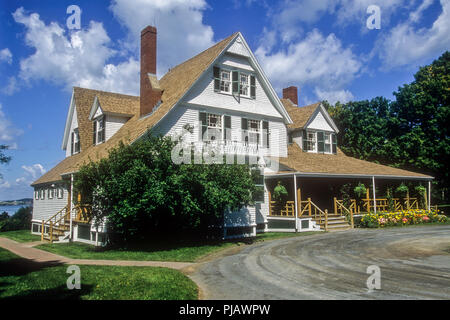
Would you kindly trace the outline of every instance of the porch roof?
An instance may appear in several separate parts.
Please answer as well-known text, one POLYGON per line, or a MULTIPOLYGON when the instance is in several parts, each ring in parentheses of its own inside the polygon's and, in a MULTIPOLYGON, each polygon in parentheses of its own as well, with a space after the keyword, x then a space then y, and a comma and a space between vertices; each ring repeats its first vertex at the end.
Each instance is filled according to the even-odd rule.
POLYGON ((278 172, 273 174, 267 174, 268 177, 273 176, 292 175, 294 174, 304 176, 331 177, 340 178, 338 177, 359 178, 364 177, 369 178, 374 177, 397 179, 395 178, 429 180, 435 179, 431 176, 419 173, 391 167, 371 162, 362 160, 347 156, 338 148, 337 154, 321 154, 304 152, 295 142, 288 147, 288 157, 279 158, 280 167, 278 172))

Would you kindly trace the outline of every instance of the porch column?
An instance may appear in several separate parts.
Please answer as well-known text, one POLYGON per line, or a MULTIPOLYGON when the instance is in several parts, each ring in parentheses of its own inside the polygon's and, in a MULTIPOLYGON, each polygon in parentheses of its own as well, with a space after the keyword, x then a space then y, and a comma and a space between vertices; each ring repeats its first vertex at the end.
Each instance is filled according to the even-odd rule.
POLYGON ((431 181, 428 181, 428 211, 432 210, 431 209, 431 181))
POLYGON ((294 201, 295 218, 295 229, 296 233, 298 231, 297 227, 298 209, 298 204, 297 191, 297 187, 296 176, 294 173, 294 198, 295 196, 294 201))
POLYGON ((372 180, 373 196, 374 211, 375 213, 377 212, 376 203, 376 198, 375 183, 375 178, 373 175, 372 180))
POLYGON ((73 193, 74 195, 73 188, 73 174, 71 174, 71 178, 70 193, 70 240, 74 239, 73 238, 73 222, 72 224, 73 216, 73 208, 74 210, 73 201, 73 193))

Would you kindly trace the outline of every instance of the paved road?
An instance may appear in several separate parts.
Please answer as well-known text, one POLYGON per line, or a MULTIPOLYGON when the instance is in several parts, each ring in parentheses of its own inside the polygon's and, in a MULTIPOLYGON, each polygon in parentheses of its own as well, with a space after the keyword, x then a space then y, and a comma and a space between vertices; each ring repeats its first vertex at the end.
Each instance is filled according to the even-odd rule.
POLYGON ((347 231, 270 241, 249 246, 238 253, 201 264, 190 276, 201 287, 204 299, 450 299, 450 226, 427 226, 423 227, 393 228, 381 230, 356 229, 347 231), (368 278, 367 269, 369 265, 378 265, 381 271, 381 289, 369 291, 366 284, 368 278))

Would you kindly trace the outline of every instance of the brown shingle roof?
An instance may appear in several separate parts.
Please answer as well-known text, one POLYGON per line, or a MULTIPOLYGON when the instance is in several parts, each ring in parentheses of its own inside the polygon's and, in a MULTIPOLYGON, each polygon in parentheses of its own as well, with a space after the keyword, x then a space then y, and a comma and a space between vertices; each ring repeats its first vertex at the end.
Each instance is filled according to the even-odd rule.
POLYGON ((293 122, 292 124, 287 124, 288 128, 292 129, 296 129, 303 128, 306 124, 316 109, 320 106, 320 102, 306 106, 298 107, 292 103, 289 99, 280 99, 289 114, 293 122))
MULTIPOLYGON (((168 72, 159 82, 160 86, 163 91, 162 100, 161 104, 151 115, 140 118, 137 114, 129 120, 106 142, 96 146, 92 146, 92 126, 88 118, 95 96, 105 94, 105 92, 80 88, 74 88, 74 90, 77 107, 82 153, 66 158, 36 181, 32 185, 47 183, 61 180, 61 174, 75 172, 84 164, 95 161, 107 156, 110 149, 116 147, 121 140, 126 144, 131 143, 144 134, 154 125, 166 115, 186 93, 203 73, 215 60, 237 34, 235 33, 194 57, 175 67, 168 72), (78 111, 78 105, 80 105, 80 111, 78 111)), ((128 96, 130 100, 139 103, 136 97, 128 96)))
POLYGON ((129 96, 121 95, 110 93, 103 92, 97 95, 98 101, 101 108, 105 113, 121 114, 130 116, 137 115, 139 112, 140 107, 139 104, 139 96, 129 96))
POLYGON ((433 178, 419 173, 391 167, 346 156, 338 147, 337 155, 329 154, 321 154, 304 152, 295 142, 288 147, 288 157, 279 159, 283 169, 279 168, 281 172, 293 172, 308 173, 331 174, 356 175, 374 175, 402 177, 410 177, 433 178), (292 170, 286 170, 285 166, 292 170))

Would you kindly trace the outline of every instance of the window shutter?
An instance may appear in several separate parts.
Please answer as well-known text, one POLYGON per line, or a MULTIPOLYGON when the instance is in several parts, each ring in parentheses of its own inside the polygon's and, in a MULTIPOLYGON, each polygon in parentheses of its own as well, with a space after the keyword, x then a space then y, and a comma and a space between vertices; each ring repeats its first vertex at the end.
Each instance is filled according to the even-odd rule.
POLYGON ((96 143, 97 126, 95 125, 97 125, 97 121, 95 119, 93 122, 93 145, 97 144, 96 143))
POLYGON ((302 137, 303 151, 308 151, 307 148, 307 134, 306 130, 303 130, 302 133, 302 137))
POLYGON ((264 121, 262 122, 263 132, 263 146, 267 148, 269 148, 270 145, 269 140, 269 123, 268 121, 264 121))
POLYGON ((231 140, 231 116, 229 116, 225 115, 224 118, 224 139, 227 140, 231 140))
POLYGON ((215 92, 219 92, 220 90, 220 80, 221 82, 220 75, 220 68, 215 66, 213 67, 214 85, 214 90, 215 92))
POLYGON ((201 124, 201 130, 199 130, 200 137, 200 141, 203 141, 203 138, 205 133, 207 129, 206 114, 207 113, 201 112, 199 114, 199 120, 201 124))
POLYGON ((74 153, 74 132, 72 132, 71 135, 71 155, 75 154, 74 153))
POLYGON ((337 154, 337 139, 336 134, 332 134, 332 152, 333 154, 337 154))
POLYGON ((255 99, 256 97, 256 80, 254 75, 251 75, 250 78, 250 95, 252 99, 255 99))
POLYGON ((317 132, 317 140, 318 152, 320 153, 324 153, 324 132, 317 132))
POLYGON ((233 96, 234 94, 239 95, 240 90, 239 71, 232 71, 232 90, 233 96))
POLYGON ((242 142, 248 142, 248 136, 247 132, 248 128, 248 120, 246 118, 242 118, 241 120, 242 138, 242 142))

